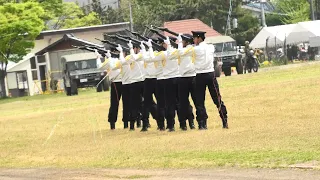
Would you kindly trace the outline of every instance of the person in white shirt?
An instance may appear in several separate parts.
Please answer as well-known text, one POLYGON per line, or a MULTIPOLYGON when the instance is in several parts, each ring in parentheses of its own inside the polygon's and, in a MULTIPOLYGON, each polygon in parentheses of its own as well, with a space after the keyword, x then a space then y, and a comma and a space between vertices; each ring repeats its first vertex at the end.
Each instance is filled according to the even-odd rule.
MULTIPOLYGON (((116 46, 117 51, 119 51, 119 58, 117 59, 110 59, 114 61, 109 61, 110 67, 110 69, 116 71, 116 70, 120 70, 121 80, 122 84, 121 88, 123 107, 123 115, 124 129, 127 129, 128 127, 129 122, 131 118, 130 117, 130 88, 129 84, 131 83, 130 78, 130 65, 128 64, 122 64, 126 61, 125 60, 124 56, 129 57, 125 55, 129 52, 124 51, 120 45, 119 44, 117 48, 116 46)), ((136 122, 130 122, 130 130, 134 130, 134 123, 136 122)))
MULTIPOLYGON (((130 128, 131 130, 135 129, 131 127, 131 122, 138 122, 138 126, 139 126, 139 122, 141 122, 141 118, 140 114, 142 110, 142 100, 144 84, 143 83, 145 78, 144 71, 144 62, 139 60, 139 59, 143 57, 141 54, 145 52, 140 52, 140 45, 135 43, 132 43, 130 39, 128 45, 130 49, 130 55, 125 58, 124 62, 122 62, 122 65, 130 64, 130 78, 129 76, 130 81, 129 88, 130 86, 130 128)), ((148 126, 148 122, 143 122, 143 126, 142 131, 147 131, 148 126)))
MULTIPOLYGON (((117 121, 119 105, 119 103, 122 93, 122 87, 120 69, 111 70, 110 66, 110 62, 117 61, 119 57, 111 57, 110 51, 107 51, 109 52, 105 54, 105 59, 103 63, 101 62, 101 58, 97 59, 98 68, 101 69, 106 70, 108 73, 109 79, 111 83, 110 98, 110 106, 108 116, 108 121, 110 124, 110 129, 113 130, 115 129, 115 124, 117 121)), ((112 51, 118 54, 119 53, 115 48, 111 48, 111 52, 112 51)), ((122 117, 125 117, 124 113, 122 117)), ((125 111, 122 112, 125 113, 125 111)), ((123 97, 122 100, 123 102, 123 97)))
POLYGON ((205 32, 197 31, 192 31, 195 46, 192 50, 194 51, 195 60, 196 78, 196 103, 197 119, 199 126, 199 130, 203 130, 207 129, 207 121, 208 117, 205 106, 205 102, 206 88, 208 87, 211 97, 213 101, 218 109, 223 126, 223 128, 228 128, 227 115, 227 110, 225 105, 221 98, 219 87, 217 80, 214 74, 214 67, 213 63, 214 57, 214 45, 209 45, 204 42, 205 38, 205 32))
POLYGON ((192 107, 189 100, 189 95, 191 95, 194 105, 196 101, 195 88, 195 79, 196 73, 194 63, 195 58, 191 55, 193 51, 188 50, 191 48, 193 48, 192 43, 193 43, 193 39, 192 35, 188 34, 182 34, 184 35, 179 34, 177 38, 178 42, 178 47, 180 58, 180 66, 179 68, 181 77, 179 80, 179 107, 180 107, 178 115, 179 115, 180 127, 183 130, 187 130, 186 121, 187 120, 189 121, 189 125, 190 129, 195 129, 194 122, 194 116, 192 107))
MULTIPOLYGON (((157 77, 157 86, 161 86, 164 91, 164 102, 161 103, 157 102, 159 107, 165 109, 165 117, 167 121, 168 131, 170 132, 175 131, 174 126, 174 120, 176 108, 176 101, 178 89, 178 79, 180 76, 179 72, 178 57, 179 54, 177 49, 176 49, 171 46, 169 36, 167 39, 162 41, 162 46, 167 50, 156 53, 154 53, 151 44, 151 40, 148 41, 149 51, 151 57, 150 61, 159 63, 163 69, 161 74, 157 77)), ((159 125, 160 130, 164 130, 164 119, 158 119, 159 125)), ((157 112, 160 113, 162 112, 157 112)))

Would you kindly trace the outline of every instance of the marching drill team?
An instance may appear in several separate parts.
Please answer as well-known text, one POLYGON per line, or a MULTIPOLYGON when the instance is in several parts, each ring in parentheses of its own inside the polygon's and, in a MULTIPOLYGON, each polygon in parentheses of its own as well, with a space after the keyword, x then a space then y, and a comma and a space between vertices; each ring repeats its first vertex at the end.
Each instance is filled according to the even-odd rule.
POLYGON ((205 32, 197 31, 192 31, 192 35, 188 34, 180 34, 176 37, 167 37, 138 42, 129 40, 127 44, 128 48, 123 47, 119 44, 115 47, 113 47, 104 54, 105 60, 98 58, 97 63, 99 68, 108 71, 108 75, 111 82, 110 103, 108 121, 112 130, 115 129, 115 125, 117 118, 120 98, 122 99, 123 109, 123 121, 125 129, 135 130, 135 124, 140 128, 142 122, 142 127, 141 131, 147 131, 151 127, 149 121, 149 113, 156 120, 159 131, 165 131, 167 128, 169 132, 175 131, 175 117, 177 113, 180 129, 186 132, 187 128, 187 120, 190 129, 195 129, 193 109, 188 97, 190 96, 196 109, 196 118, 199 130, 206 130, 208 117, 205 105, 206 88, 208 88, 212 99, 217 108, 222 121, 222 127, 228 129, 227 110, 221 97, 217 80, 214 74, 214 67, 213 60, 214 46, 204 42, 205 38, 205 32), (155 102, 153 96, 155 97, 156 103, 155 102))

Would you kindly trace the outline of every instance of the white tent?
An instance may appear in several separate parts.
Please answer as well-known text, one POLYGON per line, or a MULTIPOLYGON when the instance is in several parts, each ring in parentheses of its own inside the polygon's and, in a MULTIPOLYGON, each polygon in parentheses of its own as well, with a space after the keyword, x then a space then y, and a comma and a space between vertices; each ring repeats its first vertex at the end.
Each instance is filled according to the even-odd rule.
POLYGON ((310 36, 311 38, 313 37, 320 36, 320 20, 316 20, 318 21, 312 21, 300 22, 296 25, 287 38, 287 44, 296 44, 305 42, 309 42, 310 36))
POLYGON ((278 45, 282 46, 283 45, 286 38, 294 28, 297 24, 289 24, 287 25, 283 25, 267 27, 264 27, 252 41, 251 40, 250 46, 254 48, 265 48, 266 44, 266 40, 269 39, 268 42, 268 47, 274 47, 275 45, 280 46, 278 45))

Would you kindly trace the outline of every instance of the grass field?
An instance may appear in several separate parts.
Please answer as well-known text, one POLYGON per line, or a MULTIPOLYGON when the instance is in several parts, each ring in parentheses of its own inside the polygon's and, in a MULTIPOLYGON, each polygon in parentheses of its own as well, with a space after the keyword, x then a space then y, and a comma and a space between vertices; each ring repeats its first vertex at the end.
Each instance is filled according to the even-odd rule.
POLYGON ((121 112, 118 118, 117 129, 110 132, 107 120, 109 101, 109 93, 96 93, 92 91, 80 92, 79 96, 67 97, 63 94, 39 96, 0 100, 0 167, 55 167, 78 168, 106 167, 119 168, 129 167, 140 168, 208 168, 220 166, 235 167, 287 167, 292 164, 315 160, 320 162, 320 65, 313 65, 304 67, 219 78, 222 95, 229 112, 229 130, 222 129, 217 110, 210 99, 209 93, 206 101, 209 117, 208 122, 209 130, 205 131, 196 130, 184 132, 178 130, 172 133, 155 131, 155 120, 151 121, 152 129, 145 133, 139 131, 131 132, 122 129, 121 112))

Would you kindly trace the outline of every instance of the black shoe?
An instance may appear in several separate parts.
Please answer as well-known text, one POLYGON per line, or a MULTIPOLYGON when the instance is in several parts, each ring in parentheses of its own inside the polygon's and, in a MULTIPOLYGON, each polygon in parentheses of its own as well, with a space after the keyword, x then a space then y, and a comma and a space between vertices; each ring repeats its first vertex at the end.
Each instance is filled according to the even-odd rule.
POLYGON ((128 127, 128 122, 124 122, 124 129, 127 129, 128 127))
POLYGON ((137 128, 140 128, 141 126, 141 120, 138 120, 137 123, 137 128))
POLYGON ((168 132, 174 132, 175 130, 175 128, 168 128, 168 132))
POLYGON ((135 122, 134 121, 130 121, 130 131, 134 131, 136 129, 134 128, 135 122))
POLYGON ((163 127, 159 127, 159 131, 165 131, 165 128, 163 127))
POLYGON ((205 126, 204 125, 204 121, 200 121, 199 120, 198 125, 199 130, 206 130, 205 126))
POLYGON ((224 123, 223 124, 223 129, 228 129, 228 123, 226 122, 224 123))
POLYGON ((183 131, 187 131, 187 127, 185 126, 183 127, 181 127, 182 132, 183 131))
POLYGON ((115 123, 114 122, 110 122, 110 129, 113 130, 115 129, 115 123))
POLYGON ((148 128, 144 127, 141 129, 141 132, 145 132, 148 131, 148 128))
POLYGON ((203 126, 207 131, 207 120, 205 120, 203 126))
POLYGON ((194 120, 193 119, 191 120, 187 120, 189 121, 189 125, 190 129, 195 129, 194 120))

